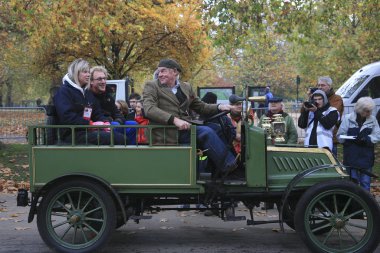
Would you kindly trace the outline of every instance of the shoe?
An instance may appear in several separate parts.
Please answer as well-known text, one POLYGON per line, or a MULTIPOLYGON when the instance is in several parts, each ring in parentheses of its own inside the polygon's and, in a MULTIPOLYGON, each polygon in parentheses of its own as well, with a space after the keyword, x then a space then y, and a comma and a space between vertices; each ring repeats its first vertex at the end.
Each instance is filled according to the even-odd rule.
POLYGON ((228 175, 234 171, 239 167, 240 153, 233 159, 235 160, 231 163, 223 170, 219 168, 218 169, 215 174, 215 178, 219 178, 223 179, 228 175))
POLYGON ((222 179, 226 178, 229 175, 233 172, 238 168, 238 164, 234 162, 234 163, 228 166, 227 167, 225 171, 223 172, 222 173, 222 179))

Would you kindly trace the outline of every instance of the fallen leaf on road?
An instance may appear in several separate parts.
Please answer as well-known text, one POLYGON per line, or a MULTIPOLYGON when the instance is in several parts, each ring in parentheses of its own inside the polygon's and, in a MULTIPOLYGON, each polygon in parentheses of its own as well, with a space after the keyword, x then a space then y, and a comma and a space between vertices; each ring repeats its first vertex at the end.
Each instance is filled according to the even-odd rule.
POLYGON ((272 228, 272 231, 275 232, 280 232, 280 229, 278 228, 272 228))
POLYGON ((14 222, 16 223, 24 221, 23 219, 18 220, 20 219, 15 219, 14 222))
POLYGON ((235 228, 231 231, 235 231, 233 232, 240 230, 246 230, 246 228, 235 228))
POLYGON ((173 229, 173 227, 169 227, 163 226, 159 228, 166 230, 167 228, 167 230, 172 229, 173 229))
POLYGON ((6 212, 9 211, 5 208, 0 208, 0 212, 6 212))
POLYGON ((10 217, 18 217, 20 215, 16 214, 11 214, 10 217))
POLYGON ((15 230, 21 231, 22 230, 32 229, 30 228, 32 227, 15 227, 15 230))
POLYGON ((0 221, 6 221, 10 219, 11 218, 2 218, 4 217, 0 218, 0 221))

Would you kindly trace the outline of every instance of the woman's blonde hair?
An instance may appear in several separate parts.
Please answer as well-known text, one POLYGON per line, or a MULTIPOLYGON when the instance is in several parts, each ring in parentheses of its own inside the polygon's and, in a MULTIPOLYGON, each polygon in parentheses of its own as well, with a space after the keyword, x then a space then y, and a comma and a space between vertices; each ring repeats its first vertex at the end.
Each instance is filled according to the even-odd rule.
POLYGON ((78 58, 72 62, 68 68, 68 77, 76 84, 80 86, 82 86, 79 81, 79 73, 82 72, 86 71, 89 72, 90 70, 90 64, 85 60, 81 58, 78 58))
POLYGON ((365 110, 369 110, 371 113, 375 107, 375 104, 371 97, 361 97, 356 103, 354 108, 355 112, 360 114, 361 113, 365 110))

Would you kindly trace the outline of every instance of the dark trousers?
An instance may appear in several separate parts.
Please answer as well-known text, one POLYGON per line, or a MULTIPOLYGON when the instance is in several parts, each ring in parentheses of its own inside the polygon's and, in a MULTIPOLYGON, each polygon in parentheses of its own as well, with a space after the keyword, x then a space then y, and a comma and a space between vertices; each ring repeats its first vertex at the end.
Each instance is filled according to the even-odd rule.
MULTIPOLYGON (((207 126, 196 126, 197 147, 203 150, 206 150, 205 153, 213 164, 216 166, 217 170, 224 172, 228 171, 230 167, 235 164, 235 158, 231 150, 228 150, 227 146, 213 129, 207 126)), ((190 143, 190 131, 179 131, 179 143, 190 143)))

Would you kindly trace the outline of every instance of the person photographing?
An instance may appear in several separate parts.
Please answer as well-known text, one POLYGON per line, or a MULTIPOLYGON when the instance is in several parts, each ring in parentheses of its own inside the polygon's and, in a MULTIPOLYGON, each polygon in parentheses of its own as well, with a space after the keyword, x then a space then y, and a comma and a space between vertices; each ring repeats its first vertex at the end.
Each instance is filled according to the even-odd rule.
POLYGON ((322 90, 318 90, 313 93, 309 102, 305 102, 303 106, 303 110, 301 111, 301 115, 298 120, 298 126, 303 129, 307 129, 306 130, 304 145, 307 146, 317 146, 320 148, 327 148, 332 152, 333 144, 333 132, 334 128, 340 117, 338 112, 336 108, 331 106, 328 101, 326 94, 322 90))

